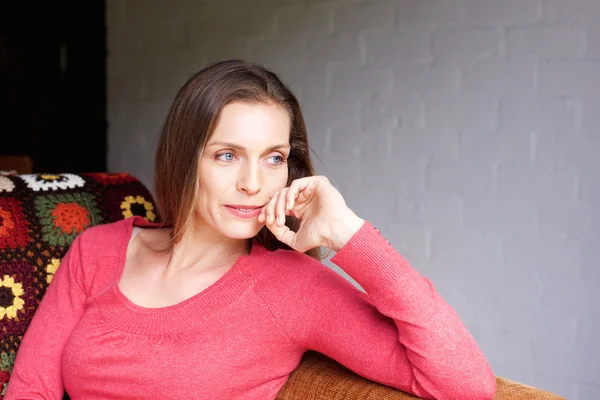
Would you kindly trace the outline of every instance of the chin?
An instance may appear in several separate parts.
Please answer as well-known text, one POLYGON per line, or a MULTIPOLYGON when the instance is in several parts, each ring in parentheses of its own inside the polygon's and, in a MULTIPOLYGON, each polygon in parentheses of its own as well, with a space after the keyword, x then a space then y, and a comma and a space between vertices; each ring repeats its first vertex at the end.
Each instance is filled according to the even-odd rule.
POLYGON ((254 221, 254 223, 249 221, 247 222, 227 222, 222 225, 220 230, 223 235, 229 238, 234 239, 249 239, 255 237, 262 228, 262 226, 254 221))

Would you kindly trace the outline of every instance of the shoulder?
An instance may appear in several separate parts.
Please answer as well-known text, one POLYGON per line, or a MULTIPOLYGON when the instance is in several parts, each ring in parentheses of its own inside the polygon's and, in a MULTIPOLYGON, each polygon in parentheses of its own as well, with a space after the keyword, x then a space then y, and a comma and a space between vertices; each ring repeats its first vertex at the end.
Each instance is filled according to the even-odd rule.
POLYGON ((319 288, 343 287, 349 290, 354 286, 341 275, 320 261, 305 254, 292 250, 280 250, 273 251, 264 251, 261 256, 254 259, 248 264, 249 273, 254 279, 261 290, 270 291, 281 294, 292 293, 312 292, 319 288))
POLYGON ((72 246, 76 246, 81 254, 89 261, 102 257, 114 255, 118 254, 122 246, 127 239, 131 231, 132 223, 131 219, 126 219, 118 221, 93 226, 86 229, 77 236, 72 246))

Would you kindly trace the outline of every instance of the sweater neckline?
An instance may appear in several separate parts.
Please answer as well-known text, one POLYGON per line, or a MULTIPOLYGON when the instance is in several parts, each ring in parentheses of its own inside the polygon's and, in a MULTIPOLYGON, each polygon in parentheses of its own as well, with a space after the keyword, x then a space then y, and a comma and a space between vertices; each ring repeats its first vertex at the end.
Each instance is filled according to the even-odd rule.
POLYGON ((124 271, 127 251, 134 225, 145 228, 156 228, 164 226, 162 224, 150 222, 140 216, 134 216, 126 220, 125 227, 116 260, 116 277, 108 291, 96 299, 105 321, 117 329, 129 333, 151 335, 161 335, 177 333, 192 329, 199 326, 214 314, 225 308, 237 299, 252 286, 253 280, 243 270, 243 266, 251 262, 256 262, 256 257, 267 250, 256 240, 254 240, 249 254, 240 256, 229 270, 213 284, 182 302, 164 307, 151 308, 138 305, 133 302, 119 289, 118 284, 124 271))

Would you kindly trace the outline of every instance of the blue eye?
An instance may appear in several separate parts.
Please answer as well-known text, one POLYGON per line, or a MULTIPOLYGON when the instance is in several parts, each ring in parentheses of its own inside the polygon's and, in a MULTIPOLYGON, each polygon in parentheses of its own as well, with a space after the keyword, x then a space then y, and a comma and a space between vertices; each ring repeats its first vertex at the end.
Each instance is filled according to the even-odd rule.
POLYGON ((217 155, 217 159, 221 160, 222 161, 232 161, 234 160, 234 156, 233 153, 229 152, 225 153, 224 153, 217 155))
POLYGON ((271 159, 275 159, 278 161, 274 161, 273 164, 277 165, 282 164, 284 160, 282 156, 278 155, 279 156, 273 156, 269 158, 271 159))

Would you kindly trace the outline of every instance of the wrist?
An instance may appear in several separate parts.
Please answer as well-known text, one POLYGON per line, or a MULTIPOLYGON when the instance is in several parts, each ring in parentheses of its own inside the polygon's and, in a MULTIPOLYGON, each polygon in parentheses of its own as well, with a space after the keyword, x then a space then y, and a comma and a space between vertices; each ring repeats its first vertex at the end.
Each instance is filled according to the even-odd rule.
POLYGON ((324 240, 325 246, 336 252, 346 245, 346 244, 359 229, 361 228, 365 221, 352 212, 349 213, 349 214, 343 217, 334 219, 329 225, 329 236, 324 240))

